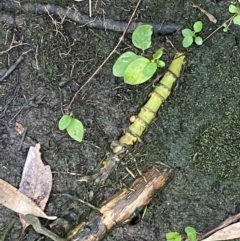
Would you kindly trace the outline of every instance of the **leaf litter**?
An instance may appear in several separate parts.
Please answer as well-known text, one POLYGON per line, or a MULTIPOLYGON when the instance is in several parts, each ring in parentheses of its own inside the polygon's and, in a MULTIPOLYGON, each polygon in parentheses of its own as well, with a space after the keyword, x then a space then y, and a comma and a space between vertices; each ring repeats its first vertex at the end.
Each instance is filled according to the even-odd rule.
POLYGON ((34 147, 30 147, 22 174, 22 178, 20 184, 19 190, 10 184, 0 178, 0 186, 1 190, 0 195, 0 203, 15 212, 19 213, 20 219, 23 226, 23 232, 28 225, 24 219, 24 215, 29 214, 39 217, 45 218, 51 220, 58 218, 54 216, 47 216, 43 211, 45 207, 49 197, 51 191, 52 185, 52 175, 51 170, 49 165, 45 166, 41 160, 40 145, 38 144, 34 147))

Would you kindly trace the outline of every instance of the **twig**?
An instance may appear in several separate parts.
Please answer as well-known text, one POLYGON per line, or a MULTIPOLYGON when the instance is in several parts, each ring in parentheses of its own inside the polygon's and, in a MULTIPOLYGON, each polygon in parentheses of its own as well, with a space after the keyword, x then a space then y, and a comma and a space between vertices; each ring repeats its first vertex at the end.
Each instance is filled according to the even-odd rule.
POLYGON ((91 0, 89 0, 89 17, 92 17, 92 5, 91 0))
POLYGON ((21 55, 17 60, 6 72, 0 79, 0 83, 7 77, 11 74, 14 69, 15 71, 15 69, 18 65, 24 58, 24 55, 33 50, 31 49, 27 51, 21 54, 21 55))
POLYGON ((91 204, 79 198, 75 197, 72 196, 66 193, 62 193, 61 195, 68 197, 72 199, 80 202, 86 206, 98 212, 100 211, 100 208, 98 208, 91 204))
POLYGON ((79 92, 88 84, 99 71, 105 64, 109 59, 115 52, 123 40, 129 26, 141 2, 141 0, 138 0, 137 5, 136 5, 134 10, 131 16, 125 29, 116 46, 115 47, 107 57, 97 69, 90 77, 78 90, 74 95, 71 100, 67 108, 67 111, 69 111, 71 107, 71 106, 79 92))
POLYGON ((26 135, 26 133, 28 128, 26 126, 25 130, 22 135, 21 141, 18 148, 18 151, 20 151, 24 140, 26 135))
POLYGON ((227 20, 221 25, 217 28, 204 39, 203 42, 205 42, 207 40, 213 35, 220 29, 225 25, 223 24, 227 24, 227 23, 232 21, 235 16, 236 18, 236 15, 233 15, 232 17, 227 20))
POLYGON ((240 213, 237 214, 233 216, 228 217, 227 219, 223 221, 220 225, 204 234, 199 236, 198 240, 202 240, 206 238, 219 230, 224 228, 232 224, 233 223, 234 223, 240 219, 240 213))

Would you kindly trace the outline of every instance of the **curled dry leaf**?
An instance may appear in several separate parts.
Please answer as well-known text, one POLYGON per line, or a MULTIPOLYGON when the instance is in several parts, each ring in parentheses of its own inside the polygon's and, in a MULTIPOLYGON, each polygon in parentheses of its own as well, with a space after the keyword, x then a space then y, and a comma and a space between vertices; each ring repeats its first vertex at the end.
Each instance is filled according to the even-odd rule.
MULTIPOLYGON (((32 200, 38 206, 42 209, 43 211, 45 207, 51 192, 52 186, 52 175, 51 171, 50 166, 46 166, 42 163, 40 149, 40 144, 36 144, 36 147, 30 147, 22 174, 22 178, 20 184, 19 190, 32 200)), ((28 226, 25 221, 22 215, 20 215, 20 219, 22 223, 24 230, 28 226)), ((28 214, 33 214, 32 212, 28 214)))
POLYGON ((201 12, 207 16, 209 20, 215 24, 217 23, 217 19, 211 14, 199 6, 197 5, 193 5, 193 7, 198 8, 201 12))
POLYGON ((47 216, 33 201, 10 184, 5 181, 1 179, 0 180, 0 190, 1 188, 0 197, 0 203, 6 207, 18 213, 25 214, 23 215, 31 213, 35 216, 41 217, 52 220, 57 218, 52 216, 47 216))
POLYGON ((235 239, 240 238, 240 222, 237 222, 222 229, 216 232, 212 235, 207 238, 202 240, 203 241, 211 241, 224 240, 235 239))

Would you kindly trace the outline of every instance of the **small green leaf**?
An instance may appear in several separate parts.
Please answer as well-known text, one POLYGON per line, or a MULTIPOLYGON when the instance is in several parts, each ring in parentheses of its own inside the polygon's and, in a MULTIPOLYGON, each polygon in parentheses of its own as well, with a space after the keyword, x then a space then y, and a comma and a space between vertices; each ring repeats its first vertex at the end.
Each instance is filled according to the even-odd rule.
POLYGON ((203 44, 203 40, 200 36, 196 36, 198 37, 195 37, 195 43, 198 45, 202 45, 203 44))
POLYGON ((223 32, 227 32, 228 30, 228 26, 225 22, 222 26, 223 28, 223 32))
POLYGON ((184 38, 182 42, 183 47, 187 48, 188 47, 192 45, 193 41, 193 37, 191 36, 188 36, 184 37, 184 38))
POLYGON ((165 62, 161 60, 158 60, 157 62, 157 66, 160 67, 164 67, 165 66, 165 62))
POLYGON ((203 26, 202 22, 200 21, 198 21, 194 23, 193 28, 194 32, 197 33, 201 31, 203 26))
POLYGON ((124 53, 118 58, 113 66, 113 75, 117 77, 123 77, 126 69, 129 64, 130 63, 137 58, 138 58, 138 55, 130 51, 128 51, 124 53))
MULTIPOLYGON (((147 58, 143 57, 140 57, 138 58, 129 64, 124 74, 124 82, 131 85, 135 85, 143 83, 149 79, 150 78, 151 78, 154 73, 150 72, 154 70, 153 66, 149 60, 147 58), (149 66, 150 63, 150 68, 149 66)), ((155 66, 157 67, 156 63, 155 66)))
POLYGON ((189 226, 185 228, 185 231, 187 235, 189 241, 196 241, 197 235, 196 230, 193 228, 189 226))
POLYGON ((229 12, 234 14, 235 13, 239 12, 238 11, 238 8, 234 5, 230 4, 232 5, 229 5, 229 12))
POLYGON ((194 32, 190 29, 188 28, 186 28, 182 30, 182 35, 185 37, 190 36, 194 36, 194 32))
POLYGON ((132 37, 132 42, 134 45, 136 47, 143 50, 143 51, 151 46, 152 27, 151 25, 150 25, 141 25, 133 32, 132 37))
POLYGON ((240 15, 236 15, 238 16, 234 17, 233 22, 235 24, 240 25, 240 15))
POLYGON ((168 232, 170 233, 166 233, 166 237, 167 241, 181 241, 182 239, 181 235, 177 232, 168 232))
POLYGON ((69 115, 63 115, 59 121, 58 126, 60 130, 63 130, 67 128, 70 124, 73 118, 69 115))
POLYGON ((165 48, 162 47, 158 49, 153 55, 153 60, 157 60, 161 58, 163 53, 163 49, 165 48))
POLYGON ((145 76, 149 76, 150 79, 152 76, 153 76, 157 69, 157 64, 153 62, 149 62, 151 63, 147 64, 143 70, 143 72, 145 76))
POLYGON ((70 124, 67 128, 67 131, 71 138, 79 142, 81 142, 83 138, 84 132, 84 128, 82 122, 77 119, 73 118, 72 119, 72 120, 70 124))

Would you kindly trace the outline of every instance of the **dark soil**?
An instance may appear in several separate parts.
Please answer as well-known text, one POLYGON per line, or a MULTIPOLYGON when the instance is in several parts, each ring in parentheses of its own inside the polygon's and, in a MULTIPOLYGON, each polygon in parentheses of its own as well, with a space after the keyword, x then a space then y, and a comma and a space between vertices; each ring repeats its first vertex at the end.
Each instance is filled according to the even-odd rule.
MULTIPOLYGON (((129 118, 137 113, 151 91, 154 83, 150 81, 139 86, 131 86, 124 84, 122 79, 113 77, 111 68, 118 55, 114 55, 87 86, 81 91, 75 100, 71 109, 74 116, 83 122, 85 129, 84 141, 80 144, 69 137, 66 132, 59 131, 57 124, 74 94, 108 55, 117 43, 121 34, 105 30, 92 29, 75 23, 71 20, 31 13, 16 14, 23 24, 17 25, 11 21, 15 14, 1 10, 0 15, 0 76, 18 59, 21 54, 31 49, 20 64, 0 86, 0 178, 18 187, 29 147, 39 141, 44 162, 51 166, 54 176, 52 193, 46 209, 47 214, 62 217, 74 216, 73 225, 89 218, 93 214, 91 209, 63 194, 78 197, 97 206, 126 184, 124 177, 128 174, 127 181, 132 180, 124 166, 127 166, 137 176, 137 167, 143 171, 161 161, 175 169, 175 176, 162 192, 157 193, 142 220, 117 228, 106 236, 105 240, 163 240, 166 232, 173 231, 183 232, 184 228, 189 225, 194 227, 199 232, 205 232, 217 225, 229 216, 240 212, 240 196, 239 192, 240 174, 240 100, 239 96, 240 82, 240 27, 231 25, 228 34, 220 30, 203 45, 187 55, 187 62, 179 84, 161 110, 157 118, 144 134, 141 142, 129 153, 103 186, 99 187, 93 183, 79 182, 79 177, 91 174, 110 149, 110 143, 119 138, 129 123, 129 118), (23 144, 22 138, 14 129, 17 122, 28 128, 23 144), (78 174, 72 176, 68 172, 78 174)), ((197 20, 202 20, 204 25, 202 36, 206 36, 229 17, 228 6, 231 1, 215 1, 205 0, 185 1, 179 0, 173 1, 143 0, 133 21, 164 23, 174 23, 189 27, 197 20), (193 2, 211 13, 218 19, 217 25, 213 24, 197 9, 192 7, 193 2)), ((124 0, 102 1, 94 0, 92 4, 93 16, 126 21, 130 18, 137 1, 124 0)), ((16 213, 0 205, 0 231, 14 218, 15 222, 7 240, 17 240, 21 232, 21 225, 16 213)), ((163 59, 169 64, 175 52, 165 37, 154 35, 152 41, 154 46, 146 53, 150 55, 157 47, 164 46, 165 52, 163 59)), ((88 13, 88 1, 81 2, 52 0, 46 0, 40 3, 50 3, 66 7, 75 8, 84 13, 88 13)), ((23 240, 48 240, 29 228, 23 240)), ((177 49, 182 50, 181 43, 182 36, 180 32, 168 37, 177 49)), ((125 40, 118 49, 120 53, 130 48, 131 35, 126 35, 125 40)), ((1 0, 7 4, 8 0, 1 0)), ((47 226, 47 222, 42 223, 47 226)))

